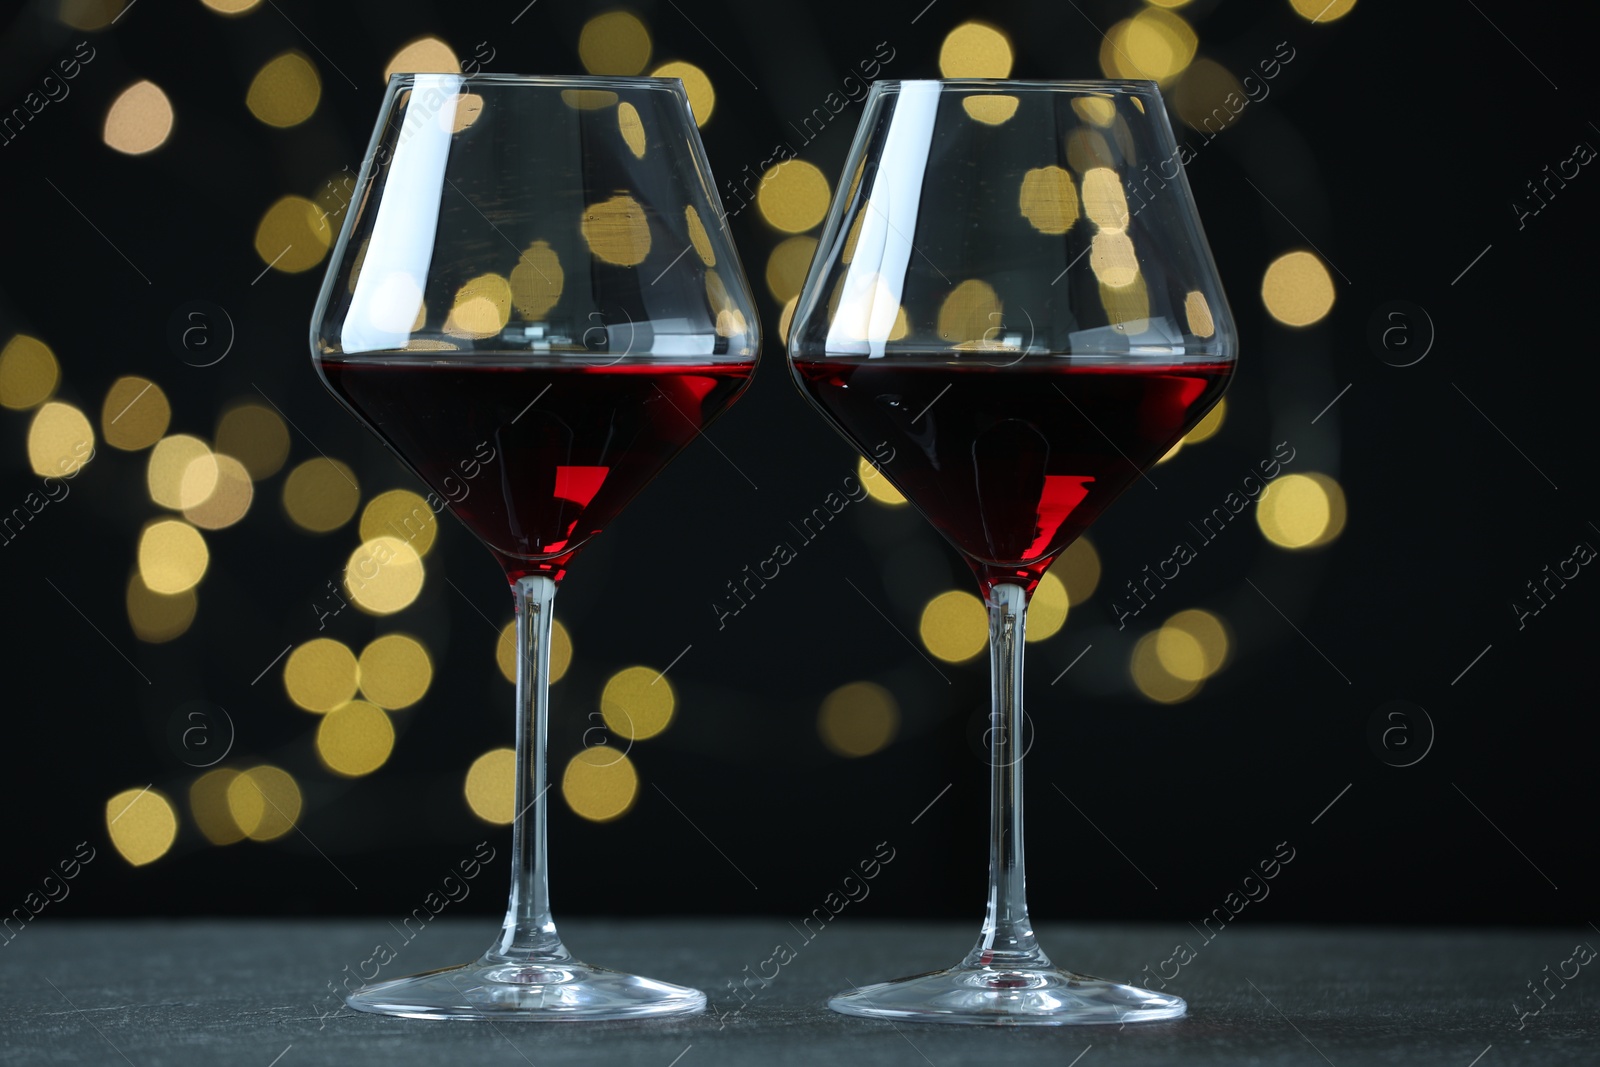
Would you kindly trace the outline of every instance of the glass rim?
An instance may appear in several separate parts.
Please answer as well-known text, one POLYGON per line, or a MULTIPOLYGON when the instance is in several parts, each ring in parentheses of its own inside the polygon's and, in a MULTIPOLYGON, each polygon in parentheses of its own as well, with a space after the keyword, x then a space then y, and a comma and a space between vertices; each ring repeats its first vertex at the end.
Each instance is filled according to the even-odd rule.
POLYGON ((394 72, 387 83, 391 86, 413 84, 418 77, 453 77, 467 83, 480 84, 520 85, 568 89, 605 89, 609 88, 650 89, 677 93, 683 91, 681 78, 675 77, 600 75, 553 75, 533 74, 441 72, 427 71, 423 72, 394 72))
POLYGON ((891 79, 874 81, 871 88, 874 93, 896 92, 907 86, 935 86, 956 89, 980 89, 1004 92, 1050 92, 1117 94, 1136 94, 1147 95, 1159 92, 1158 82, 1146 79, 1068 79, 1062 80, 1030 79, 950 78, 946 79, 891 79))

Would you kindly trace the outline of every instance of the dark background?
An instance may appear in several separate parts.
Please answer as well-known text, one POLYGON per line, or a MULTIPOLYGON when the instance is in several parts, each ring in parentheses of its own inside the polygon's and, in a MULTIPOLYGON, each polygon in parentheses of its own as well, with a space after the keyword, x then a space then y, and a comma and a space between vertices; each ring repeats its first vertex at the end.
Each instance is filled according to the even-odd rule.
MULTIPOLYGON (((1589 27, 1526 4, 1361 4, 1336 22, 1313 25, 1283 2, 1196 2, 1182 8, 1206 55, 1241 77, 1285 40, 1295 51, 1269 95, 1213 141, 1179 124, 1198 154, 1187 169, 1244 339, 1224 429, 1133 487, 1091 534, 1105 567, 1100 587, 1055 637, 1030 647, 1029 861, 1036 919, 1201 919, 1284 841, 1296 852, 1257 912, 1276 921, 1571 924, 1593 919, 1594 662, 1600 582, 1586 570, 1520 632, 1510 601, 1578 542, 1600 543, 1585 426, 1597 378, 1590 243, 1600 182, 1585 169, 1520 228, 1512 203, 1581 141, 1598 146, 1589 27), (1338 478, 1350 508, 1342 537, 1310 553, 1277 550, 1242 518, 1124 633, 1115 629, 1109 599, 1284 439, 1298 450, 1293 468, 1338 478), (1173 611, 1198 605, 1226 619, 1234 636, 1231 663, 1191 701, 1166 707, 1141 698, 1127 676, 1132 643, 1173 611), (1336 271, 1333 313, 1307 330, 1274 323, 1258 295, 1268 262, 1313 243, 1336 271), (1392 299, 1421 306, 1437 335, 1426 360, 1398 369, 1369 344, 1369 324, 1392 299), (1423 759, 1405 768, 1368 739, 1374 714, 1397 698, 1427 710, 1408 724, 1423 759)), ((419 601, 393 619, 342 612, 327 631, 353 647, 397 629, 425 638, 437 670, 425 701, 398 714, 395 754, 372 776, 341 780, 317 763, 313 718, 289 703, 273 655, 316 634, 312 604, 355 546, 354 526, 315 536, 289 523, 280 502, 286 470, 322 450, 356 469, 363 495, 417 484, 321 389, 307 357, 306 327, 323 270, 266 274, 251 242, 260 214, 285 192, 308 196, 361 155, 381 96, 383 66, 406 41, 434 33, 465 59, 489 41, 495 72, 579 73, 578 32, 607 5, 556 0, 498 3, 266 3, 234 20, 189 1, 139 4, 90 34, 62 26, 54 2, 10 7, 0 48, 0 107, 10 110, 83 38, 98 57, 0 153, 0 339, 22 331, 50 343, 64 370, 58 394, 96 421, 109 383, 124 373, 155 379, 173 401, 172 431, 210 437, 222 409, 265 391, 298 427, 285 471, 260 484, 247 519, 213 535, 196 623, 173 643, 141 644, 121 604, 142 524, 160 513, 143 489, 145 455, 102 448, 71 489, 0 551, 5 601, 0 907, 9 911, 84 839, 101 850, 57 915, 407 913, 481 839, 507 854, 510 832, 475 819, 460 792, 471 759, 510 740, 511 688, 495 670, 491 629, 511 616, 498 568, 462 528, 444 521, 419 601), (226 767, 272 763, 294 774, 306 801, 296 831, 269 843, 207 844, 186 812, 191 769, 168 735, 173 713, 195 699, 225 707, 237 733, 226 767), (265 60, 294 47, 317 63, 323 95, 313 118, 287 131, 264 127, 244 108, 245 87, 265 60), (178 840, 161 860, 133 869, 109 846, 105 801, 149 783, 179 808, 178 840), (139 77, 160 83, 178 114, 173 136, 151 155, 124 157, 100 141, 109 101, 139 77), (171 316, 194 299, 225 307, 238 333, 228 358, 209 368, 189 367, 167 343, 171 316)), ((788 382, 763 268, 780 235, 749 209, 731 220, 769 335, 753 389, 710 432, 718 448, 693 446, 584 555, 558 600, 577 655, 554 693, 553 767, 574 753, 605 678, 629 663, 671 668, 680 706, 672 729, 632 750, 643 784, 632 812, 600 826, 553 808, 556 913, 806 914, 883 840, 897 853, 855 915, 981 917, 988 787, 972 724, 987 711, 987 663, 931 666, 847 585, 849 578, 910 635, 926 598, 971 582, 952 551, 909 510, 859 503, 720 633, 709 602, 854 469, 854 457, 788 382), (903 715, 894 743, 858 761, 833 756, 818 739, 817 706, 830 689, 863 678, 888 687, 903 715), (885 569, 910 556, 918 595, 891 592, 885 569)), ((1011 36, 1017 78, 1099 77, 1100 32, 1139 9, 1133 2, 685 3, 633 3, 655 41, 651 64, 685 58, 710 74, 718 102, 701 135, 719 179, 758 165, 882 41, 895 50, 881 77, 938 77, 938 48, 953 26, 980 17, 1011 36)), ((26 461, 27 412, 0 411, 0 508, 39 486, 26 461)), ((835 181, 860 108, 854 104, 800 154, 835 181)), ((504 858, 461 910, 499 910, 504 858)))

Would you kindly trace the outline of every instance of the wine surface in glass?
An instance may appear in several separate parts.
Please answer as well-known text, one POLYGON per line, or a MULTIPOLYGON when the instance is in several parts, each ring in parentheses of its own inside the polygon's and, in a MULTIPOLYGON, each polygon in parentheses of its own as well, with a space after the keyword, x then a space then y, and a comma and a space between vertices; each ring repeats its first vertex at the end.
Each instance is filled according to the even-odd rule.
POLYGON ((604 364, 570 359, 529 362, 525 353, 487 356, 481 354, 426 362, 368 357, 323 358, 319 363, 330 386, 495 554, 511 580, 542 573, 559 582, 575 553, 616 516, 638 491, 735 399, 750 379, 750 364, 669 361, 604 364))
POLYGON ((1122 358, 1118 361, 1027 357, 1009 366, 931 353, 921 358, 793 360, 801 388, 857 446, 887 442, 895 452, 883 472, 969 561, 987 594, 997 582, 1021 583, 1030 593, 1052 560, 1095 521, 1104 509, 1201 419, 1221 395, 1234 366, 1229 362, 1170 363, 1122 358))

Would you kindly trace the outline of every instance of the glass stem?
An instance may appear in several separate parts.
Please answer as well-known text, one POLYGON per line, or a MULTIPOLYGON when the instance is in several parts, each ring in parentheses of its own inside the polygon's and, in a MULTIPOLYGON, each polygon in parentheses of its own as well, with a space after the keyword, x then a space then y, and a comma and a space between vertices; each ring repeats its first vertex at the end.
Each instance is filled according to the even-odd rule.
POLYGON ((991 836, 987 914, 979 940, 963 962, 964 967, 1023 968, 1050 967, 1050 961, 1035 939, 1026 904, 1023 822, 1023 793, 1024 717, 1022 703, 1024 636, 1027 596, 1020 585, 1002 584, 994 586, 989 594, 990 646, 992 677, 992 712, 988 734, 991 769, 991 836))
POLYGON ((512 837, 512 872, 509 904, 501 935, 484 958, 497 962, 562 962, 572 958, 558 935, 549 904, 547 843, 548 771, 546 750, 549 712, 549 660, 556 584, 551 578, 535 575, 517 579, 513 585, 516 620, 517 666, 516 670, 515 803, 512 837))

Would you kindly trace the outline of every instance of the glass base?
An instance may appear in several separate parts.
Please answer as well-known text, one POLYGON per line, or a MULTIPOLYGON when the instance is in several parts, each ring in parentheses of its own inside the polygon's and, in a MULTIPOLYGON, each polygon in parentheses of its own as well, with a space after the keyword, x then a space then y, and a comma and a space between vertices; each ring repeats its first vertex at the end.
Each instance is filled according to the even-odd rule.
POLYGON ((1118 1024, 1179 1018, 1187 1012, 1182 998, 1049 967, 1008 969, 984 966, 964 966, 862 987, 833 997, 828 1006, 847 1015, 883 1019, 966 1024, 1021 1025, 1118 1024))
POLYGON ((482 1019, 512 1021, 585 1021, 665 1016, 696 1013, 704 1009, 707 1000, 702 991, 596 967, 570 959, 557 963, 510 963, 485 960, 363 986, 344 998, 351 1008, 367 1012, 424 1019, 482 1019))

